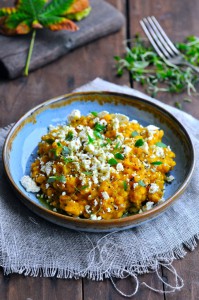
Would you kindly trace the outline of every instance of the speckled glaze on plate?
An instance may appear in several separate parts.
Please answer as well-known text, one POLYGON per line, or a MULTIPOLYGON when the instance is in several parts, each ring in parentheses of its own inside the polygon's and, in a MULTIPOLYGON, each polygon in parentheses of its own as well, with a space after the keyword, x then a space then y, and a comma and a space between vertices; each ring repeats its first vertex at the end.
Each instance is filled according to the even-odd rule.
POLYGON ((146 100, 128 95, 102 91, 104 92, 90 92, 69 94, 48 101, 34 108, 25 114, 14 126, 9 133, 4 145, 3 156, 4 167, 9 180, 17 195, 26 206, 35 213, 47 220, 67 228, 91 232, 108 232, 126 229, 139 225, 156 217, 168 209, 186 188, 193 172, 194 164, 194 152, 192 143, 188 134, 182 125, 169 113, 157 105, 146 100), (176 160, 177 165, 171 173, 176 178, 171 184, 167 184, 164 196, 166 201, 150 210, 146 212, 118 219, 108 220, 89 220, 72 217, 60 214, 49 209, 46 205, 36 198, 35 194, 26 192, 24 188, 20 185, 20 180, 23 175, 30 173, 30 166, 36 155, 38 142, 40 141, 41 136, 47 133, 49 125, 65 124, 67 115, 74 109, 79 109, 83 115, 93 111, 99 111, 106 110, 112 113, 121 113, 127 115, 131 119, 135 119, 144 126, 151 124, 159 127, 164 130, 165 134, 163 138, 164 143, 171 146, 171 148, 176 154, 176 160))

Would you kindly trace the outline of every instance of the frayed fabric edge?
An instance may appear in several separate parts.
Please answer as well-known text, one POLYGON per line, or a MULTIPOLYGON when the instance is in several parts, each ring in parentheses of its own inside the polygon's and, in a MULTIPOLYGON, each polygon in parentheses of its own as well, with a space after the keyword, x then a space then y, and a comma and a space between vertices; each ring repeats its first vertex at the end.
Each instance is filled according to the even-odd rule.
POLYGON ((116 270, 107 269, 106 271, 101 271, 97 270, 93 271, 87 269, 83 270, 78 270, 64 269, 54 268, 30 267, 18 267, 14 266, 6 267, 1 263, 5 275, 13 273, 23 274, 24 276, 41 277, 55 277, 63 279, 75 279, 86 278, 91 280, 100 281, 106 279, 110 279, 116 291, 124 297, 129 298, 135 295, 138 291, 141 286, 144 286, 149 289, 155 292, 162 294, 173 293, 182 289, 184 285, 183 278, 180 277, 175 269, 172 264, 174 260, 184 258, 187 253, 185 247, 192 251, 196 248, 199 234, 194 234, 196 235, 181 244, 171 251, 158 255, 157 258, 151 258, 147 261, 143 262, 139 262, 139 268, 138 264, 130 266, 129 268, 120 269, 116 270), (131 294, 127 294, 119 289, 115 283, 115 279, 124 279, 130 276, 130 277, 134 278, 135 283, 135 287, 133 287, 133 291, 131 294), (146 273, 156 273, 158 280, 165 286, 164 290, 157 289, 140 280, 139 276, 146 273), (165 268, 170 271, 174 279, 174 283, 172 284, 165 281, 162 277, 160 273, 160 268, 165 268))

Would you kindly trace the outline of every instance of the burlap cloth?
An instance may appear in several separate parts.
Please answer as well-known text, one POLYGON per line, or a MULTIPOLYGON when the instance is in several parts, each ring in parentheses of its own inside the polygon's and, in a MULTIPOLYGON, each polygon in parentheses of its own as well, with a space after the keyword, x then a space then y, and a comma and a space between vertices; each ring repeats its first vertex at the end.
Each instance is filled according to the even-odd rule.
MULTIPOLYGON (((172 265, 173 259, 185 257, 186 251, 184 245, 191 250, 195 248, 197 239, 199 235, 199 135, 199 121, 179 110, 161 103, 161 105, 181 121, 190 134, 196 150, 196 167, 191 182, 185 192, 174 205, 158 218, 138 227, 124 231, 107 234, 85 233, 68 230, 50 223, 35 215, 20 203, 12 191, 3 172, 2 160, 0 160, 0 264, 4 270, 5 274, 14 273, 36 276, 54 276, 62 278, 74 278, 85 277, 96 280, 101 280, 105 278, 125 278, 128 274, 134 277, 137 284, 133 296, 138 288, 139 280, 142 281, 140 274, 152 271, 158 271, 162 264, 168 268, 174 275, 174 282, 167 285, 167 290, 171 292, 183 287, 183 281, 176 273, 172 265)), ((78 89, 79 91, 92 90, 101 90, 121 92, 134 95, 140 95, 160 105, 160 102, 127 87, 121 87, 99 79, 96 79, 90 83, 78 89)), ((9 128, 0 129, 0 150, 1 150, 9 128)))

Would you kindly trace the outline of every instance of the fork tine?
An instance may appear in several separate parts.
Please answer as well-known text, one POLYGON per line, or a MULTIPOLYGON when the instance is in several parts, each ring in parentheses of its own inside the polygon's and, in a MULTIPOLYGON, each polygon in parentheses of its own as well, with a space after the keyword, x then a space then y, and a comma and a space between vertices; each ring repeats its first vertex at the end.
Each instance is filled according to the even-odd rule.
POLYGON ((140 20, 140 23, 149 40, 157 53, 161 58, 165 60, 165 56, 163 54, 160 50, 159 48, 152 37, 145 24, 143 20, 140 20))
POLYGON ((173 51, 178 55, 179 53, 180 55, 180 53, 176 47, 175 47, 173 43, 168 37, 165 32, 160 25, 157 20, 153 15, 151 18, 155 24, 157 28, 158 28, 165 40, 173 51))
POLYGON ((158 47, 159 49, 167 59, 171 56, 170 55, 167 51, 164 46, 159 39, 150 23, 148 19, 144 18, 143 21, 149 32, 149 33, 158 47))
POLYGON ((156 21, 155 17, 148 17, 147 19, 148 21, 151 25, 155 33, 162 44, 167 51, 169 55, 173 56, 176 55, 176 54, 172 48, 170 46, 166 40, 165 42, 165 40, 161 33, 159 29, 160 25, 157 29, 157 19, 156 21), (155 18, 156 22, 154 20, 155 18))

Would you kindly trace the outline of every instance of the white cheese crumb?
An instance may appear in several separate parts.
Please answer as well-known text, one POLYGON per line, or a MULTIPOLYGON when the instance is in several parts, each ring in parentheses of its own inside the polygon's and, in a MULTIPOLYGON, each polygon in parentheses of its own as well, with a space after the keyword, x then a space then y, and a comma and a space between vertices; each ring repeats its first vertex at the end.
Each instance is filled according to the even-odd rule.
POLYGON ((146 204, 146 210, 150 210, 154 205, 154 202, 148 201, 146 204))
POLYGON ((22 185, 26 190, 28 192, 36 193, 40 191, 40 187, 37 186, 35 182, 32 178, 29 177, 31 176, 25 175, 21 178, 21 183, 22 185))
POLYGON ((159 190, 159 186, 157 184, 153 183, 151 183, 149 191, 149 193, 153 194, 157 192, 159 190))
POLYGON ((71 121, 80 119, 81 115, 81 114, 79 110, 73 110, 68 116, 68 121, 71 122, 71 121))
POLYGON ((119 171, 123 171, 124 169, 122 163, 118 163, 116 166, 116 170, 119 171))
POLYGON ((118 119, 120 123, 127 122, 129 121, 129 117, 128 117, 125 115, 118 113, 116 113, 115 115, 115 119, 116 117, 118 119))
POLYGON ((134 183, 133 186, 134 190, 138 185, 138 183, 134 183))
POLYGON ((166 181, 168 182, 172 182, 175 178, 173 175, 169 175, 171 176, 166 177, 166 181))
POLYGON ((91 205, 85 205, 85 209, 88 214, 90 214, 91 213, 90 206, 91 205))
POLYGON ((103 198, 106 200, 110 199, 109 198, 109 195, 106 191, 101 193, 103 198))
POLYGON ((126 145, 124 147, 124 153, 127 154, 132 150, 131 147, 130 147, 126 145))
POLYGON ((144 142, 144 143, 140 148, 144 150, 145 153, 148 153, 149 147, 147 142, 144 142))
POLYGON ((91 214, 90 217, 91 220, 101 220, 102 219, 100 215, 98 218, 95 214, 91 214))
POLYGON ((157 147, 159 146, 155 147, 155 150, 152 152, 157 156, 163 158, 165 157, 164 149, 161 147, 157 147))
POLYGON ((65 196, 66 194, 66 192, 62 192, 62 195, 65 196))
POLYGON ((106 115, 110 113, 107 111, 101 111, 103 112, 99 112, 98 115, 99 118, 102 118, 106 115))
POLYGON ((111 208, 109 206, 107 209, 107 212, 111 212, 111 208))

